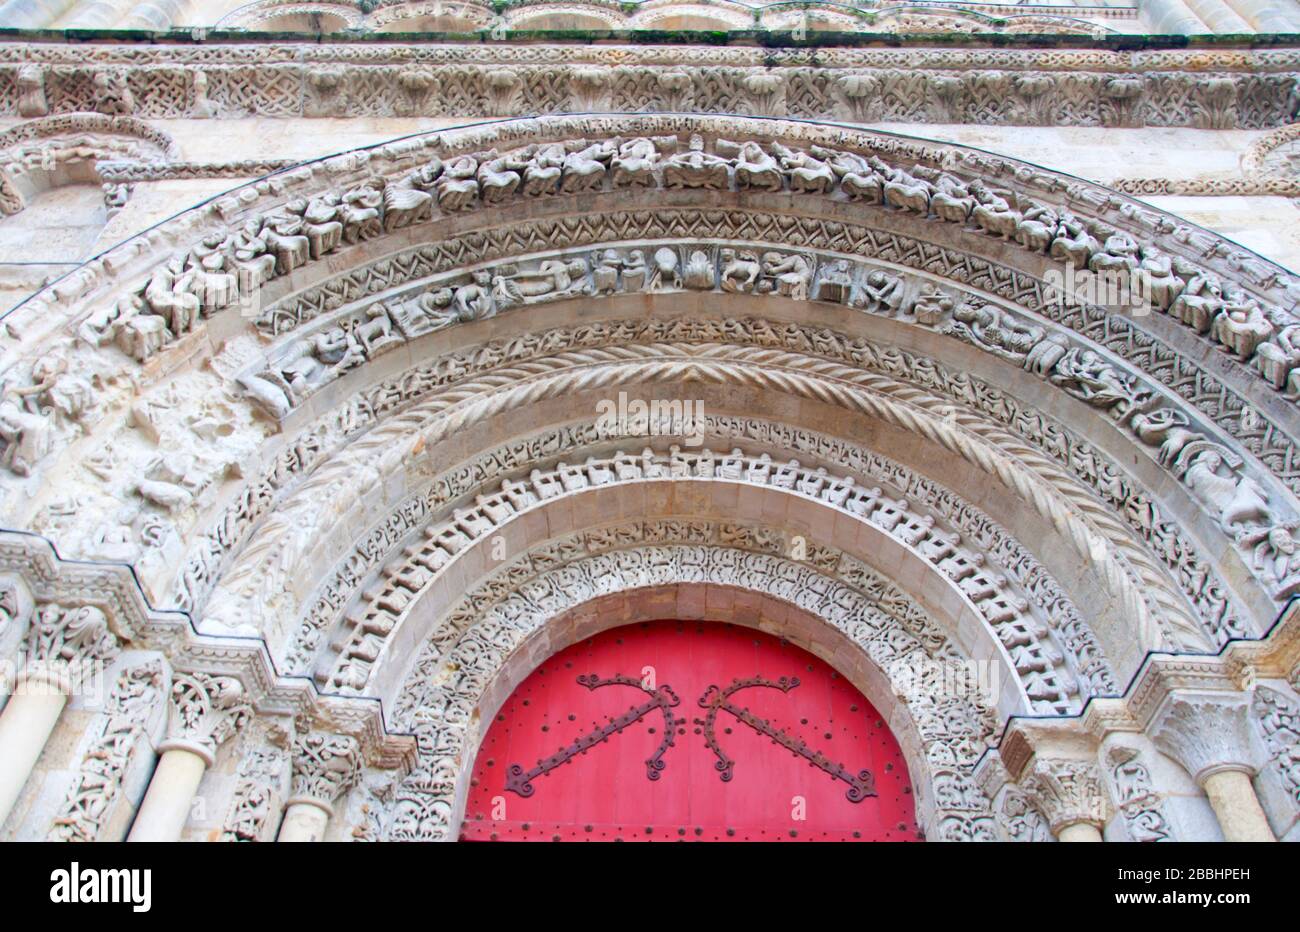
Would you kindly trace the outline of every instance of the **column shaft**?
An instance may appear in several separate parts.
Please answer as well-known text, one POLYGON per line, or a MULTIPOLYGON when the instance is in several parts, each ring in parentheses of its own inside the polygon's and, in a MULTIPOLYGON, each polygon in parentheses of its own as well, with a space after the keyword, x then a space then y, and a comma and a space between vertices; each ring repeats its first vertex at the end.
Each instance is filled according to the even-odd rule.
POLYGON ((330 817, 330 811, 319 802, 299 799, 290 803, 281 826, 277 841, 282 842, 316 842, 322 840, 330 817))
POLYGON ((1240 770, 1226 770, 1211 774, 1203 780, 1203 786, 1222 830, 1225 840, 1231 842, 1272 842, 1276 840, 1256 795, 1250 775, 1240 770))
POLYGON ((29 691, 21 687, 10 697, 0 717, 0 825, 7 819, 44 748, 67 702, 66 695, 47 686, 29 691))
POLYGON ((175 841, 179 839, 208 763, 202 756, 186 749, 173 747, 164 752, 153 775, 128 837, 127 841, 175 841))

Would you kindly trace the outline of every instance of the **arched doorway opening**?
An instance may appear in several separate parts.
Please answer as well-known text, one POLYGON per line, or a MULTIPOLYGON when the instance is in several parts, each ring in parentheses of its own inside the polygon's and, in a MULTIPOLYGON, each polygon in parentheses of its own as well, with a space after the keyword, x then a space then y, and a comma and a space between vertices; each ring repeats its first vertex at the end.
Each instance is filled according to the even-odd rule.
POLYGON ((914 797, 902 750, 881 713, 844 677, 820 659, 783 639, 746 627, 699 620, 662 619, 609 629, 558 652, 536 668, 499 709, 478 751, 461 831, 462 840, 671 841, 679 840, 824 841, 919 840, 914 797))

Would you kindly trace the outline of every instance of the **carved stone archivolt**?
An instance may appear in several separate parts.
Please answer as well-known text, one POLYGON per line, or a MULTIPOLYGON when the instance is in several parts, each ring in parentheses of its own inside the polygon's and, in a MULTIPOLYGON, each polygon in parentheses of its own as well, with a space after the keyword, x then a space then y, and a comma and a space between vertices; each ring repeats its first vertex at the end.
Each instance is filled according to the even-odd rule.
MULTIPOLYGON (((1176 824, 1149 745, 1112 743, 1092 757, 1042 748, 994 793, 974 783, 975 763, 1013 716, 1084 716, 1120 694, 1151 652, 1234 653, 1263 637, 1300 584, 1300 484, 1296 281, 1254 255, 1109 190, 983 153, 844 128, 735 117, 553 117, 423 135, 278 173, 167 222, 89 263, 11 313, 0 371, 0 516, 44 536, 1 534, 0 647, 55 663, 149 652, 165 661, 161 680, 126 681, 67 806, 65 833, 97 837, 118 804, 96 775, 129 771, 155 685, 170 701, 167 740, 213 762, 222 747, 239 749, 215 838, 267 839, 281 807, 302 796, 334 808, 358 837, 433 838, 453 834, 481 720, 537 660, 612 605, 688 605, 702 586, 740 593, 720 621, 753 622, 737 605, 750 598, 825 634, 897 719, 932 838, 1037 837, 1122 817, 1127 837, 1168 837, 1176 824), (992 699, 934 698, 908 672, 924 664, 986 663, 1006 677, 992 699), (592 410, 621 394, 703 406, 662 429, 603 426, 592 410), (1051 292, 1062 268, 1143 282, 1141 310, 1051 292), (272 734, 260 728, 268 716, 295 723, 272 734)), ((1196 777, 1178 715, 1132 715, 1196 777)), ((1275 772, 1286 773, 1287 717, 1260 706, 1275 772)), ((746 91, 770 113, 794 85, 756 79, 746 91)), ((146 97, 126 76, 96 82, 119 108, 146 97)), ((320 113, 348 79, 328 73, 308 83, 320 113)), ((531 92, 507 72, 488 86, 513 106, 531 92)), ((574 82, 589 98, 610 92, 594 70, 574 82)), ((409 70, 404 87, 432 91, 409 70)))
MULTIPOLYGON (((410 223, 417 222, 422 214, 433 202, 433 191, 420 191, 417 186, 381 196, 379 190, 359 189, 348 194, 333 207, 321 201, 321 209, 331 216, 342 218, 327 220, 315 208, 311 208, 313 219, 285 220, 302 225, 302 231, 284 239, 287 234, 276 233, 269 227, 260 227, 253 240, 264 243, 281 242, 281 252, 263 253, 259 259, 251 255, 249 260, 239 260, 226 271, 221 271, 230 261, 215 240, 183 262, 177 260, 155 274, 141 293, 127 303, 136 310, 120 306, 106 314, 87 319, 78 330, 83 338, 100 345, 110 341, 139 358, 148 359, 160 352, 164 346, 202 325, 203 319, 220 306, 228 305, 240 294, 242 281, 244 286, 271 277, 301 261, 309 261, 312 255, 335 249, 352 240, 360 242, 370 235, 366 231, 391 227, 398 231, 410 223), (383 225, 378 223, 380 209, 385 210, 383 225), (375 207, 362 206, 369 200, 374 200, 375 207), (365 219, 368 211, 375 215, 369 220, 365 219), (355 221, 346 220, 355 215, 355 221)), ((291 410, 293 403, 291 399, 350 369, 363 365, 371 358, 398 344, 404 339, 401 326, 394 321, 388 310, 369 308, 359 320, 345 322, 341 331, 320 333, 305 344, 296 343, 286 349, 294 358, 282 358, 283 366, 277 379, 245 378, 244 384, 264 406, 281 413, 291 410), (278 378, 284 387, 275 386, 278 378)), ((572 269, 566 271, 561 267, 572 263, 562 262, 548 269, 544 260, 536 271, 516 281, 500 274, 480 273, 489 279, 482 286, 471 282, 459 287, 435 289, 413 307, 392 311, 399 315, 415 313, 416 317, 407 317, 409 327, 429 329, 459 320, 472 320, 494 314, 502 302, 523 306, 540 299, 551 300, 563 295, 567 287, 556 276, 566 277, 581 288, 597 288, 595 281, 602 269, 590 269, 584 264, 581 274, 575 277, 572 269), (485 293, 479 298, 473 297, 476 287, 485 293), (444 295, 447 304, 439 307, 444 295), (592 280, 589 286, 586 281, 588 274, 592 280)), ((1289 367, 1287 349, 1276 349, 1274 344, 1260 341, 1263 335, 1274 327, 1257 307, 1243 306, 1240 323, 1233 315, 1238 313, 1223 302, 1221 315, 1216 317, 1214 298, 1197 297, 1194 302, 1180 295, 1170 298, 1170 307, 1201 326, 1203 321, 1208 321, 1211 334, 1222 343, 1241 355, 1257 352, 1262 373, 1276 380, 1284 380, 1289 367)), ((880 304, 879 300, 871 295, 879 293, 885 298, 884 308, 892 310, 891 297, 869 281, 873 273, 856 271, 850 266, 840 270, 831 262, 826 270, 817 272, 820 278, 815 295, 820 298, 841 293, 848 301, 859 300, 880 304), (834 281, 833 276, 842 270, 846 280, 841 284, 834 281), (856 285, 853 278, 863 274, 862 285, 856 285)), ((10 445, 12 460, 16 470, 31 471, 31 461, 38 461, 52 443, 51 430, 57 426, 33 419, 20 410, 12 414, 14 440, 10 445)), ((803 297, 805 288, 811 287, 815 267, 812 260, 795 256, 783 255, 768 261, 769 267, 775 268, 774 262, 794 262, 789 271, 777 272, 771 280, 773 293, 780 294, 784 288, 789 297, 803 297), (802 288, 797 284, 805 274, 809 280, 802 288), (801 262, 808 267, 800 271, 801 262)), ((832 163, 792 151, 782 158, 789 164, 790 185, 823 184, 814 180, 824 169, 826 178, 834 179, 834 170, 824 167, 832 163), (813 163, 803 163, 801 159, 813 158, 813 163), (823 169, 814 168, 813 164, 823 165, 823 169)), ((685 160, 678 166, 671 162, 675 156, 666 156, 663 168, 665 183, 689 185, 694 183, 687 180, 703 169, 690 167, 698 160, 691 149, 681 155, 685 160)), ((1132 407, 1115 394, 1114 386, 1101 391, 1099 385, 1080 389, 1087 402, 1103 408, 1117 407, 1116 414, 1122 417, 1132 412, 1132 407)), ((179 493, 167 489, 168 477, 150 477, 150 484, 146 486, 169 509, 183 508, 193 493, 192 489, 184 489, 179 493)), ((1220 288, 1203 275, 1192 282, 1184 281, 1171 272, 1162 294, 1170 297, 1179 288, 1196 287, 1199 295, 1202 290, 1220 288)), ((602 177, 607 170, 599 158, 579 153, 581 159, 573 164, 574 177, 602 177), (579 164, 586 164, 588 168, 579 168, 579 164), (583 170, 591 173, 586 176, 582 175, 583 170)), ((983 205, 975 205, 979 198, 972 195, 966 207, 991 230, 997 229, 998 208, 995 202, 983 205)), ((983 342, 982 335, 1002 332, 996 328, 990 329, 989 323, 977 323, 974 330, 954 320, 955 333, 978 343, 983 342)), ((708 159, 723 159, 713 165, 742 178, 742 170, 749 173, 743 177, 763 177, 753 168, 745 168, 742 164, 746 156, 737 156, 735 167, 720 156, 708 155, 708 159)), ((1027 366, 1042 367, 1045 374, 1056 375, 1047 371, 1050 360, 1061 355, 1049 344, 1033 359, 1026 353, 1022 362, 1027 366)), ((1085 356, 1082 368, 1072 359, 1062 361, 1072 366, 1070 374, 1061 374, 1061 379, 1067 384, 1078 381, 1078 374, 1095 379, 1088 367, 1095 369, 1097 365, 1085 356)), ((1003 217, 1006 223, 1016 222, 1024 225, 1024 236, 1044 225, 1039 221, 1022 219, 1028 214, 1019 214, 1008 207, 1003 217)), ((1272 422, 1260 415, 1251 430, 1257 434, 1261 431, 1276 444, 1281 438, 1272 422)), ((1009 345, 1033 346, 1033 325, 1025 323, 1009 345)), ((675 258, 670 282, 676 287, 681 274, 677 269, 679 262, 683 273, 696 256, 688 254, 675 258)), ((943 295, 938 295, 920 303, 928 316, 932 303, 940 321, 946 313, 943 295)), ((617 288, 625 287, 630 278, 622 268, 610 267, 604 270, 617 288)), ((454 196, 453 181, 437 180, 434 186, 444 200, 454 196)), ((745 287, 744 278, 727 277, 714 286, 726 290, 729 286, 740 290, 745 287)), ((283 332, 280 311, 272 309, 269 316, 259 318, 270 323, 274 330, 283 332)), ((744 256, 730 259, 731 275, 744 275, 744 256)), ((971 320, 992 319, 997 311, 982 311, 976 308, 970 310, 971 320)), ((998 353, 1025 352, 1017 349, 1008 350, 1000 335, 998 341, 990 345, 990 349, 998 353)), ((865 166, 868 173, 864 178, 876 177, 882 193, 892 182, 886 183, 883 175, 875 176, 875 169, 865 166)), ((510 176, 520 177, 516 171, 504 170, 501 190, 511 190, 510 176)), ((626 261, 634 261, 635 257, 620 255, 604 258, 620 266, 626 261)), ((1232 404, 1227 404, 1220 419, 1232 423, 1232 404)), ((1280 450, 1278 455, 1262 451, 1271 463, 1288 454, 1280 450)), ((1117 234, 1106 241, 1117 240, 1114 248, 1124 250, 1123 237, 1117 234)), ((905 198, 904 184, 897 188, 897 198, 905 198)), ((70 429, 76 430, 76 417, 68 416, 70 429)), ((1059 235, 1053 242, 1061 244, 1061 250, 1069 250, 1059 235)), ((1227 491, 1208 493, 1209 485, 1202 485, 1208 494, 1227 495, 1227 491)), ((653 280, 655 269, 648 269, 647 280, 653 280)), ((1220 457, 1220 464, 1233 461, 1233 457, 1220 457)), ((1151 432, 1159 430, 1167 432, 1173 428, 1152 427, 1151 432)), ((1190 468, 1190 460, 1179 463, 1180 468, 1190 468)), ((1211 469, 1223 478, 1222 466, 1211 469)), ((1152 253, 1149 259, 1158 266, 1156 253, 1152 253)), ((1115 259, 1122 268, 1127 260, 1122 258, 1115 259)), ((452 178, 459 169, 453 167, 449 171, 452 178)), ((192 477, 187 484, 204 481, 192 477)), ((1043 235, 1050 237, 1052 233, 1044 227, 1043 235)), ((83 412, 78 408, 72 413, 79 417, 83 412)), ((477 179, 473 184, 476 193, 480 183, 477 179)), ((771 160, 772 156, 760 153, 761 157, 771 160)), ((650 262, 643 254, 640 261, 650 262)), ((1085 252, 1092 247, 1081 245, 1085 252)), ((1098 255, 1111 256, 1102 250, 1098 255)), ((774 168, 762 170, 770 172, 779 170, 774 168)), ((930 184, 919 178, 917 183, 930 184)), ((908 208, 898 207, 904 214, 908 208)), ((1099 372, 1104 382, 1105 372, 1099 372)), ((774 230, 773 237, 781 235, 774 230)), ((310 202, 302 208, 308 210, 310 202)))
MULTIPOLYGON (((918 792, 935 836, 951 840, 994 840, 989 804, 968 776, 992 724, 977 694, 939 699, 922 685, 928 664, 960 663, 961 654, 943 636, 925 635, 926 617, 890 593, 891 587, 869 574, 863 579, 871 595, 841 583, 826 586, 816 570, 761 553, 738 554, 729 549, 697 544, 665 545, 636 547, 591 557, 584 547, 567 562, 563 558, 532 583, 515 588, 501 602, 474 610, 475 622, 463 633, 446 629, 424 650, 402 692, 399 713, 421 741, 421 762, 397 790, 389 838, 438 840, 454 830, 454 801, 458 784, 468 778, 459 766, 479 737, 469 732, 472 713, 495 684, 514 652, 549 626, 561 632, 565 614, 591 600, 631 590, 710 584, 767 594, 788 602, 853 640, 869 664, 883 671, 896 696, 885 708, 904 703, 911 724, 903 741, 914 735, 918 745, 908 762, 927 776, 913 778, 926 787, 918 792), (886 611, 905 611, 906 627, 886 611)), ((545 560, 545 550, 529 557, 545 560)))
MULTIPOLYGON (((447 434, 460 426, 464 426, 467 422, 461 420, 448 422, 439 427, 435 433, 424 433, 425 443, 431 443, 435 441, 440 437, 446 437, 447 434)), ((338 474, 339 480, 346 481, 352 481, 342 475, 344 470, 343 463, 340 463, 338 469, 328 472, 317 472, 318 481, 323 485, 334 480, 327 478, 331 474, 338 474)), ((519 381, 520 374, 511 369, 507 369, 498 376, 490 377, 498 381, 502 378, 506 378, 513 383, 519 381)), ((1107 516, 1108 512, 1098 510, 1094 510, 1079 500, 1079 505, 1074 507, 1083 507, 1095 514, 1098 520, 1114 521, 1107 516)), ((944 402, 943 407, 936 403, 936 407, 940 407, 940 415, 939 420, 942 425, 945 417, 953 414, 953 408, 949 407, 949 403, 944 402)), ((497 399, 493 400, 494 406, 501 407, 510 407, 510 395, 498 395, 497 399)), ((376 434, 371 442, 376 443, 384 442, 388 445, 393 446, 398 446, 405 441, 396 444, 394 435, 387 435, 385 441, 380 441, 380 434, 376 434)), ((1221 624, 1222 617, 1222 602, 1217 609, 1210 612, 1209 619, 1214 619, 1214 623, 1221 624)), ((866 356, 860 353, 853 355, 859 366, 864 363, 869 364, 866 356)), ((457 403, 463 403, 467 396, 463 393, 452 395, 452 400, 457 403)), ((531 394, 533 389, 526 389, 522 386, 519 386, 520 398, 525 398, 531 394)), ((266 552, 266 547, 270 542, 271 538, 257 546, 256 552, 266 552)), ((907 426, 911 429, 917 429, 918 424, 923 424, 919 421, 907 420, 907 426)), ((231 514, 230 519, 227 519, 225 525, 227 529, 231 527, 230 520, 246 520, 231 514)), ((351 471, 355 471, 355 460, 344 460, 347 464, 347 468, 351 471)), ((429 410, 433 411, 447 407, 447 403, 439 403, 429 410)), ((733 340, 740 334, 740 331, 733 329, 729 332, 733 340)), ((390 390, 384 389, 376 396, 390 396, 390 390)), ((480 416, 482 412, 480 408, 474 408, 472 407, 468 410, 476 412, 476 416, 480 416)), ((251 565, 260 565, 260 558, 251 561, 251 565)), ((593 334, 599 334, 599 329, 592 329, 587 332, 593 334)), ((313 443, 312 448, 316 451, 321 446, 317 443, 313 443)), ((576 364, 581 363, 581 356, 578 359, 572 360, 572 364, 576 364)), ((1138 554, 1133 557, 1141 562, 1144 559, 1138 554)), ((586 380, 590 380, 590 372, 583 375, 586 380)), ((303 507, 308 509, 307 503, 307 499, 303 499, 303 507)), ((196 581, 200 580, 201 576, 197 575, 191 577, 196 581)), ((826 335, 822 342, 826 345, 826 339, 834 339, 826 335)), ((776 360, 777 356, 768 356, 768 360, 776 360)), ((1008 402, 998 402, 998 407, 1002 404, 1015 404, 1008 402)), ((1092 552, 1085 548, 1082 552, 1085 554, 1092 552)), ((487 385, 494 385, 494 381, 488 380, 487 385)), ((709 350, 711 356, 716 356, 716 352, 709 350)), ((957 447, 948 447, 951 448, 961 448, 961 443, 957 443, 957 447)), ((404 381, 404 385, 409 386, 409 381, 404 381)), ((195 564, 196 572, 199 568, 199 564, 195 564)), ((643 355, 642 359, 649 359, 649 357, 643 355)), ((1066 458, 1066 463, 1069 463, 1070 458, 1066 458)), ((930 364, 931 371, 933 373, 932 364, 930 364)), ((213 565, 211 562, 206 565, 213 565)), ((978 455, 975 460, 979 460, 978 455)), ((200 571, 206 573, 210 571, 200 571)), ((1177 603, 1177 597, 1174 602, 1177 603)), ((402 430, 406 429, 405 425, 402 430)))
MULTIPOLYGON (((339 563, 304 614, 283 661, 288 669, 307 673, 317 665, 320 645, 342 641, 331 631, 345 615, 358 658, 371 653, 433 579, 477 536, 498 534, 498 522, 535 502, 617 480, 712 476, 781 486, 831 505, 853 503, 848 514, 874 515, 877 525, 921 553, 978 600, 989 599, 986 615, 992 619, 1036 706, 1058 710, 1069 707, 1071 694, 1096 695, 1116 692, 1113 675, 1088 628, 1050 574, 987 517, 958 498, 885 459, 825 438, 754 421, 709 418, 704 435, 771 441, 791 432, 787 447, 812 451, 857 467, 872 485, 857 486, 846 477, 836 478, 767 453, 746 456, 733 446, 728 454, 641 451, 594 457, 564 443, 600 436, 594 425, 543 434, 510 448, 485 451, 475 463, 439 480, 376 523, 373 531, 339 563), (496 467, 513 461, 537 465, 527 481, 503 482, 504 498, 476 494, 474 508, 445 510, 446 503, 484 486, 496 467), (587 465, 537 470, 542 461, 526 459, 536 448, 587 465), (353 595, 382 562, 381 579, 354 602, 353 595), (981 596, 983 582, 1000 580, 987 595, 981 596)), ((330 676, 342 689, 355 678, 350 666, 330 676)), ((784 538, 777 532, 768 541, 773 547, 784 538)))

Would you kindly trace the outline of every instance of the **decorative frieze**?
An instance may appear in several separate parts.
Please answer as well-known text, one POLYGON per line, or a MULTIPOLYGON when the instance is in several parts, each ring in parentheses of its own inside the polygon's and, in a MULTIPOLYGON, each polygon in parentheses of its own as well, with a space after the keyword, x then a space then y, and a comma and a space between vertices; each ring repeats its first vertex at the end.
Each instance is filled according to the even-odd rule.
MULTIPOLYGON (((449 44, 281 45, 208 41, 193 45, 0 45, 0 111, 31 116, 75 112, 131 113, 146 118, 401 116, 490 117, 599 110, 729 113, 856 121, 1108 126, 1274 127, 1293 119, 1294 107, 1288 98, 1297 64, 1294 50, 1205 49, 1122 52, 1102 49, 878 48, 789 48, 487 43, 449 44)), ((988 29, 992 23, 967 12, 947 11, 899 18, 892 27, 912 32, 988 29)), ((1048 21, 1021 15, 996 28, 1032 32, 1048 21)), ((889 15, 876 28, 891 29, 889 15)))

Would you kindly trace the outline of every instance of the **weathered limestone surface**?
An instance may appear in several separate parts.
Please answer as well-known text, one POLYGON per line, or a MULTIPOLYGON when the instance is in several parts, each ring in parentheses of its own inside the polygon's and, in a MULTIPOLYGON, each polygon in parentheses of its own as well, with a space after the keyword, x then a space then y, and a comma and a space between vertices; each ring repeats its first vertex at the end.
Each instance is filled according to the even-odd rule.
POLYGON ((485 725, 540 661, 595 632, 668 616, 751 626, 780 635, 826 659, 881 711, 904 751, 927 838, 978 841, 1300 840, 1300 400, 1299 49, 1281 42, 1108 45, 1101 33, 1300 32, 1289 7, 1250 0, 1181 0, 1027 13, 1012 6, 750 7, 740 3, 514 4, 227 4, 9 0, 0 25, 82 28, 200 26, 340 33, 340 41, 61 42, 56 34, 0 44, 0 374, 0 839, 263 841, 454 840, 485 725), (819 50, 785 46, 517 41, 516 30, 744 30, 856 32, 819 50), (380 32, 487 32, 483 41, 385 38, 380 32), (917 33, 895 49, 862 37, 871 31, 917 33))

